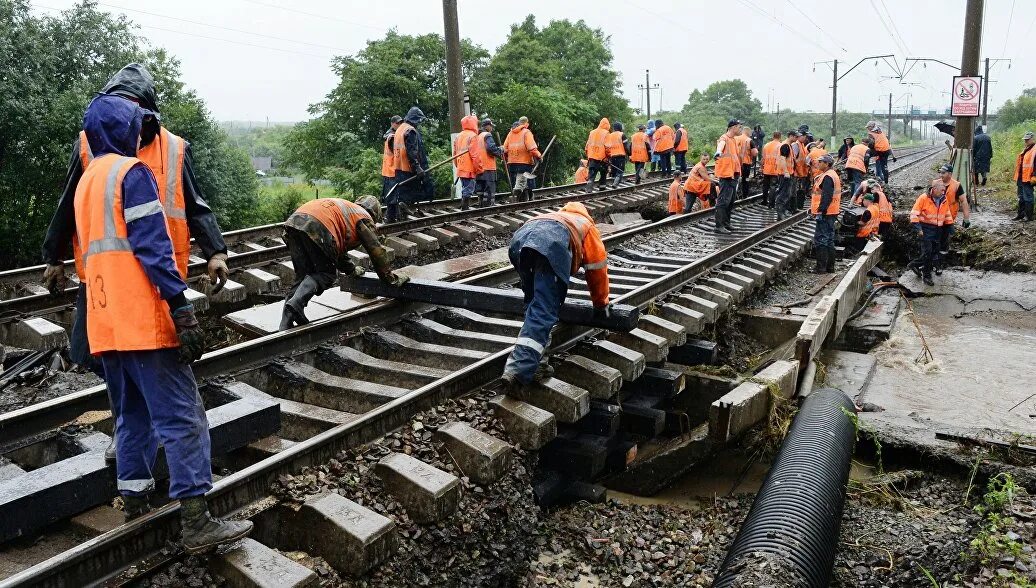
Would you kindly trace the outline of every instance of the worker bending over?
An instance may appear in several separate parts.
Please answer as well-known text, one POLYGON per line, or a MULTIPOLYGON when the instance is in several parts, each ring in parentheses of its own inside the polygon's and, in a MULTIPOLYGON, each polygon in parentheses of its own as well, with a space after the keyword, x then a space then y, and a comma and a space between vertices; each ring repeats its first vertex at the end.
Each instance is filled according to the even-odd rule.
POLYGON ((711 156, 706 152, 701 154, 699 162, 694 165, 684 184, 686 203, 685 212, 691 212, 693 202, 689 199, 693 196, 699 200, 701 210, 713 207, 716 201, 716 182, 710 177, 707 165, 710 160, 711 156))
POLYGON ((953 178, 953 166, 948 164, 939 168, 940 178, 946 186, 946 198, 948 203, 950 215, 950 222, 942 227, 939 245, 939 263, 934 267, 936 275, 941 275, 943 267, 942 263, 949 253, 951 236, 955 230, 955 223, 958 213, 963 211, 963 228, 970 228, 970 208, 966 194, 959 181, 953 178))
POLYGON ((283 330, 309 323, 303 311, 310 300, 334 284, 338 271, 348 275, 362 275, 364 270, 352 262, 348 255, 349 251, 361 245, 365 249, 378 276, 387 283, 398 287, 408 281, 407 276, 394 273, 389 262, 387 251, 381 244, 375 226, 381 219, 381 206, 373 196, 364 196, 356 203, 338 198, 327 198, 308 201, 298 208, 284 223, 284 239, 290 254, 296 279, 287 294, 279 328, 283 330))
POLYGON ((583 184, 587 183, 589 175, 588 163, 586 159, 580 159, 580 163, 575 173, 574 180, 573 184, 583 184))
POLYGON ((137 156, 143 117, 155 114, 120 96, 100 95, 88 106, 83 122, 86 144, 93 156, 78 183, 73 200, 77 239, 84 249, 87 332, 91 353, 100 357, 113 412, 117 452, 116 485, 122 497, 128 520, 150 512, 149 494, 155 489, 153 470, 160 444, 164 449, 169 472, 169 497, 180 500, 184 547, 192 553, 245 537, 253 528, 250 521, 221 521, 210 516, 204 495, 212 486, 209 429, 204 408, 189 363, 201 356, 205 338, 185 293, 187 287, 177 268, 165 213, 154 174, 137 156))
POLYGON ((884 192, 880 184, 877 180, 864 180, 859 185, 853 195, 853 204, 860 206, 864 206, 864 196, 869 193, 875 196, 875 202, 879 209, 878 226, 878 235, 884 239, 888 234, 891 229, 893 218, 893 205, 884 192))
POLYGON ((875 203, 876 195, 872 193, 862 194, 862 198, 865 208, 864 212, 857 222, 857 232, 855 236, 853 245, 855 250, 862 251, 866 245, 867 241, 877 238, 878 234, 879 220, 879 212, 877 204, 875 203))
POLYGON ((921 256, 909 262, 908 266, 926 285, 933 286, 932 271, 939 262, 939 245, 944 226, 951 222, 950 208, 946 195, 946 186, 941 179, 935 179, 928 190, 917 198, 910 214, 910 221, 913 225, 921 241, 921 256))
POLYGON ((693 204, 689 201, 685 204, 685 196, 686 190, 683 184, 685 179, 684 175, 677 171, 669 188, 668 205, 668 212, 671 214, 680 214, 686 212, 690 212, 690 205, 693 204))
POLYGON ((834 239, 835 235, 835 223, 841 209, 841 180, 838 174, 832 169, 833 157, 825 153, 817 159, 819 174, 813 181, 811 204, 811 213, 815 218, 814 251, 817 262, 814 273, 818 274, 834 272, 836 256, 834 239))
POLYGON ((505 365, 503 377, 508 390, 514 390, 531 382, 549 378, 553 372, 546 363, 540 368, 540 361, 548 344, 551 330, 558 321, 560 308, 565 299, 570 278, 583 267, 595 311, 605 316, 609 314, 609 288, 606 251, 597 228, 583 204, 571 201, 557 212, 540 215, 527 222, 514 235, 509 246, 509 258, 519 275, 525 302, 525 315, 524 322, 514 347, 505 365))

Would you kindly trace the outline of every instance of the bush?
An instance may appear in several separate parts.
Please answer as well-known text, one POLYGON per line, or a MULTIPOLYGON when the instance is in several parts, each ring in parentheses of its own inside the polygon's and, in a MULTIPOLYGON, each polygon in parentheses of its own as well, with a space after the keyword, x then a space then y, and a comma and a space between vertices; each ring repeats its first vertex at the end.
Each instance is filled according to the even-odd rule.
POLYGON ((1036 130, 1036 118, 997 131, 991 134, 993 149, 993 157, 990 164, 990 179, 995 183, 1015 184, 1013 178, 1017 155, 1021 152, 1024 147, 1023 134, 1030 130, 1036 130))

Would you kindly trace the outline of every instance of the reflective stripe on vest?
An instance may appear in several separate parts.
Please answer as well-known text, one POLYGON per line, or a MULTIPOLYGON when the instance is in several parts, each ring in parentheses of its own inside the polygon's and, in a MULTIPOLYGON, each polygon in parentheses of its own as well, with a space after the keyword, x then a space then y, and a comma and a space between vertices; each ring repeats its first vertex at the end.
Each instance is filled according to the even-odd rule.
POLYGON ((114 204, 116 193, 116 183, 123 165, 131 158, 123 156, 119 156, 112 165, 105 180, 104 197, 104 229, 102 238, 88 241, 87 250, 83 256, 83 262, 85 267, 90 256, 99 253, 115 251, 133 251, 128 239, 118 237, 114 215, 114 204))
POLYGON ((879 221, 883 223, 891 223, 893 220, 893 208, 891 203, 884 193, 884 192, 879 189, 874 190, 877 195, 877 205, 879 209, 879 221))
POLYGON ((939 206, 927 193, 923 193, 917 200, 911 211, 910 218, 911 223, 919 223, 931 225, 936 227, 950 224, 949 206, 945 197, 939 206))
POLYGON ((472 143, 474 154, 478 157, 482 164, 482 172, 490 171, 495 172, 497 168, 495 155, 491 154, 486 147, 486 138, 490 136, 489 131, 484 131, 477 135, 475 139, 472 143))
POLYGON ((606 261, 583 265, 583 244, 588 234, 592 222, 578 214, 559 212, 553 212, 536 216, 531 220, 552 220, 560 222, 568 228, 570 233, 570 244, 572 252, 572 262, 571 273, 575 274, 581 266, 588 270, 599 269, 607 265, 606 261))
POLYGON ((833 195, 831 201, 823 215, 837 215, 841 209, 841 181, 839 175, 832 169, 829 170, 819 175, 814 179, 811 202, 811 214, 819 214, 818 210, 822 199, 822 182, 825 177, 830 177, 833 182, 833 195))

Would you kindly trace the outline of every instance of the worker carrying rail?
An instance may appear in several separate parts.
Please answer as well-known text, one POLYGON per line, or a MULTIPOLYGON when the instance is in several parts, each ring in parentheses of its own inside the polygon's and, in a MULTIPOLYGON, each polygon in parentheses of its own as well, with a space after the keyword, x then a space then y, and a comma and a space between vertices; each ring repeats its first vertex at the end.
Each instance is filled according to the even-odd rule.
POLYGON ((569 279, 583 267, 595 314, 609 315, 609 284, 607 268, 607 254, 599 232, 592 218, 583 204, 571 201, 556 212, 540 215, 528 221, 514 234, 509 247, 509 258, 519 275, 525 303, 524 323, 504 369, 505 390, 515 391, 535 380, 540 381, 550 378, 553 371, 547 363, 540 361, 548 345, 551 331, 557 322, 560 308, 566 297, 569 279))
POLYGON ((304 203, 284 222, 284 239, 290 254, 295 274, 295 281, 287 294, 279 328, 283 330, 309 323, 303 311, 310 300, 334 284, 338 271, 351 275, 362 275, 365 271, 351 261, 347 252, 362 245, 368 254, 375 271, 383 281, 395 286, 401 286, 409 280, 407 276, 394 273, 389 262, 387 250, 382 246, 375 226, 381 219, 381 206, 373 196, 364 196, 356 203, 338 198, 315 199, 304 203))
POLYGON ((176 265, 174 244, 167 229, 166 207, 160 199, 155 175, 137 156, 143 118, 155 114, 118 96, 102 95, 95 98, 86 111, 83 122, 86 144, 93 156, 78 183, 73 201, 77 237, 85 252, 83 263, 86 291, 87 333, 92 355, 100 357, 114 418, 117 453, 116 479, 128 520, 150 512, 149 494, 156 488, 153 472, 159 446, 163 446, 169 471, 169 497, 180 500, 184 547, 192 554, 248 536, 253 526, 250 521, 221 521, 210 516, 204 494, 212 488, 209 428, 190 362, 202 355, 205 338, 185 293, 187 287, 176 265))

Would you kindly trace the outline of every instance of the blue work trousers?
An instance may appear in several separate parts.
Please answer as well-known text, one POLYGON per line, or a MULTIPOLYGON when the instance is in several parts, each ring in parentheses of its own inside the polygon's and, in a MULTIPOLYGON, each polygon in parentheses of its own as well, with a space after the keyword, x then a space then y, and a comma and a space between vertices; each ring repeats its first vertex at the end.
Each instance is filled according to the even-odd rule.
POLYGON ((100 361, 90 353, 89 341, 87 331, 87 312, 86 285, 81 283, 78 288, 77 297, 69 343, 69 356, 73 362, 100 377, 104 377, 102 365, 100 361))
POLYGON ((204 495, 212 486, 209 428, 202 400, 191 367, 178 361, 176 348, 144 351, 112 351, 101 354, 106 381, 115 419, 115 437, 117 452, 117 488, 122 495, 143 495, 154 489, 153 469, 159 445, 164 447, 170 477, 169 496, 174 499, 204 495))
POLYGON ((519 262, 516 266, 524 295, 525 309, 524 322, 514 347, 505 365, 504 374, 514 374, 519 382, 526 384, 531 382, 549 341, 551 330, 558 321, 560 308, 567 294, 567 283, 560 279, 553 269, 545 256, 532 249, 526 248, 521 251, 519 262))
POLYGON ((461 198, 463 202, 467 202, 475 192, 477 182, 475 178, 460 178, 461 188, 461 198))
POLYGON ((855 196, 856 191, 860 184, 863 178, 863 172, 855 169, 846 169, 850 183, 850 194, 855 196))
POLYGON ((1019 204, 1024 205, 1030 205, 1034 204, 1034 188, 1033 184, 1019 180, 1016 181, 1017 187, 1017 195, 1019 199, 1019 204))
POLYGON ((814 247, 835 247, 835 222, 838 215, 821 215, 817 214, 816 219, 814 238, 814 247))
POLYGON ((885 153, 879 153, 876 155, 875 168, 875 174, 882 182, 887 184, 888 180, 888 171, 887 164, 889 155, 886 151, 885 153))

